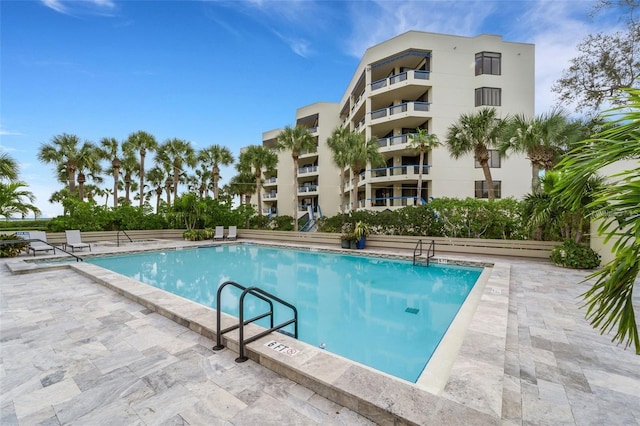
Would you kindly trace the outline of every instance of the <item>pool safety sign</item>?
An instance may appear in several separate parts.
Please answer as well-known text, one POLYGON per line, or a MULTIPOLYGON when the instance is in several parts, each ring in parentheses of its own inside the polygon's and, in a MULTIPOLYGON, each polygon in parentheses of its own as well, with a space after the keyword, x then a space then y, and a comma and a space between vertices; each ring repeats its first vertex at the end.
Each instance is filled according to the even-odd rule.
POLYGON ((264 345, 276 351, 292 357, 296 355, 302 351, 295 349, 289 346, 278 342, 274 340, 268 342, 264 345))

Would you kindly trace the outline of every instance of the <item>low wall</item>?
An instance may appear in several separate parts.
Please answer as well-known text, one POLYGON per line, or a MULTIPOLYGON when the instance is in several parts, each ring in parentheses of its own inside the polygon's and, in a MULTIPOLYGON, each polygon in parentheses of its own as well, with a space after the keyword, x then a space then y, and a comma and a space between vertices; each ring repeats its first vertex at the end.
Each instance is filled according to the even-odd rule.
MULTIPOLYGON (((366 243, 368 248, 393 249, 413 251, 419 240, 423 241, 423 250, 427 249, 429 243, 433 240, 435 244, 436 253, 451 253, 478 254, 540 258, 548 259, 553 248, 561 242, 509 240, 412 236, 381 235, 369 235, 366 243)), ((261 240, 267 240, 300 244, 312 244, 340 246, 340 234, 332 233, 308 232, 270 231, 258 230, 238 229, 238 238, 261 240)), ((119 236, 120 242, 127 242, 129 237, 134 240, 164 239, 181 240, 184 230, 138 230, 134 231, 126 231, 127 236, 121 231, 119 236)), ((82 241, 92 243, 102 241, 118 241, 118 231, 104 231, 102 232, 82 232, 82 241)), ((47 233, 47 241, 54 244, 62 244, 66 241, 64 232, 47 233)))

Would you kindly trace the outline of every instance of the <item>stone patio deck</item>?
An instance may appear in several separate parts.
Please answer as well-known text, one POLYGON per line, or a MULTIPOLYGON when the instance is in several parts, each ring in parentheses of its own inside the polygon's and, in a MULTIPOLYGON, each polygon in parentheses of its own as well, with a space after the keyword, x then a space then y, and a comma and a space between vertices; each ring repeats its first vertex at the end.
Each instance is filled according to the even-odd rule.
MULTIPOLYGON (((0 261, 0 345, 1 365, 0 424, 219 424, 234 425, 257 424, 374 424, 371 420, 251 360, 241 365, 233 361, 237 354, 229 349, 214 353, 211 340, 69 269, 40 270, 13 276, 5 265, 15 259, 0 261)), ((481 260, 510 264, 505 346, 500 352, 477 339, 479 325, 471 323, 451 378, 441 392, 414 391, 424 398, 413 403, 431 407, 419 421, 407 421, 413 417, 395 417, 395 423, 434 424, 601 424, 626 425, 640 424, 640 356, 611 344, 609 336, 602 336, 586 322, 579 295, 588 287, 580 282, 587 273, 554 267, 549 262, 489 258, 481 260), (499 396, 497 410, 485 410, 467 384, 482 383, 486 373, 478 368, 484 362, 488 368, 495 368, 496 358, 503 361, 499 383, 487 383, 488 391, 499 396)), ((407 402, 399 400, 373 373, 355 368, 350 381, 384 396, 386 404, 400 406, 407 402)), ((383 425, 394 419, 372 415, 364 406, 360 411, 383 425)), ((95 247, 93 252, 114 251, 113 247, 95 247)))

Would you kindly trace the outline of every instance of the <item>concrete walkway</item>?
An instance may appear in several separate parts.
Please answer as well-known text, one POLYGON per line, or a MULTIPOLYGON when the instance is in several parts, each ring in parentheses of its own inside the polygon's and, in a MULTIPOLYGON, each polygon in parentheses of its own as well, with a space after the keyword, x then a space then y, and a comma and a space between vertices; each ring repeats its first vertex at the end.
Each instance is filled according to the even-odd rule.
MULTIPOLYGON (((69 270, 53 270, 13 276, 0 260, 0 383, 0 425, 69 424, 158 425, 162 424, 241 425, 374 424, 367 419, 344 407, 340 406, 252 361, 240 365, 233 362, 237 354, 227 349, 216 353, 211 350, 214 342, 69 270)), ((586 322, 579 295, 589 287, 580 283, 587 273, 558 268, 547 262, 509 259, 511 266, 509 311, 502 396, 502 425, 629 425, 640 424, 640 356, 612 344, 609 336, 602 336, 586 322)), ((460 424, 454 407, 444 424, 460 424)), ((637 285, 635 302, 640 301, 637 285)), ((640 303, 636 303, 636 312, 640 312, 640 303)))

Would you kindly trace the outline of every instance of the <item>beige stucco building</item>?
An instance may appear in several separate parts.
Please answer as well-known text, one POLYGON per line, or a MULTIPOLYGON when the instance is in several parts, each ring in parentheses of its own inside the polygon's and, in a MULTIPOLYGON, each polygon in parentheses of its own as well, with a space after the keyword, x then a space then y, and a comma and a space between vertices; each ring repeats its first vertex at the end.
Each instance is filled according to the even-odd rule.
MULTIPOLYGON (((483 107, 496 107, 500 117, 518 113, 529 117, 534 115, 534 44, 504 42, 500 36, 492 35, 466 37, 410 31, 366 50, 339 103, 320 102, 300 108, 295 112, 295 124, 306 126, 317 141, 317 149, 300 156, 296 199, 296 210, 300 216, 310 211, 330 216, 340 212, 342 202, 347 212, 353 175, 348 181, 342 198, 340 192, 340 171, 335 165, 326 141, 339 124, 366 135, 367 139, 375 137, 386 162, 386 166, 361 171, 358 186, 358 207, 373 210, 394 209, 423 202, 431 197, 486 198, 486 187, 482 170, 471 155, 452 160, 446 147, 437 147, 424 158, 422 194, 416 194, 419 168, 419 154, 408 146, 410 136, 418 127, 435 134, 444 142, 447 130, 464 113, 472 113, 483 107)), ((531 166, 525 156, 512 154, 502 159, 492 151, 491 170, 497 196, 520 198, 531 190, 531 166)), ((280 152, 277 172, 266 177, 261 206, 263 213, 291 215, 294 211, 293 180, 293 163, 289 152, 280 152)), ((263 146, 272 147, 280 129, 263 133, 263 146)))

